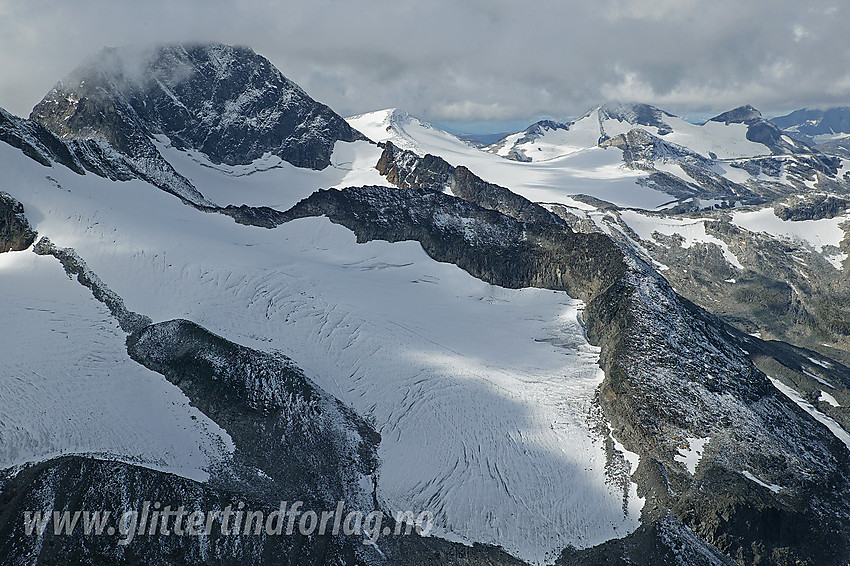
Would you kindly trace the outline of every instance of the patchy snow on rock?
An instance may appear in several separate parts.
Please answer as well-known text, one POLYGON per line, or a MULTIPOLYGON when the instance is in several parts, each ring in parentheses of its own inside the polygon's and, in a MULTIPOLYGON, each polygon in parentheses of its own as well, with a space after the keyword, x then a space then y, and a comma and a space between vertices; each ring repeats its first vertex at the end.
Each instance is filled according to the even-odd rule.
POLYGON ((710 440, 710 438, 692 438, 690 437, 686 439, 688 444, 688 448, 679 448, 678 454, 674 456, 674 460, 683 463, 692 476, 694 475, 703 455, 705 446, 710 440))
POLYGON ((850 434, 841 427, 836 421, 819 411, 803 398, 797 391, 777 380, 768 376, 770 380, 777 389, 796 404, 811 415, 813 418, 828 428, 833 435, 845 444, 850 451, 850 434))
POLYGON ((759 485, 768 489, 774 493, 779 493, 783 487, 778 485, 765 482, 761 480, 748 471, 742 471, 741 473, 743 476, 759 485))
POLYGON ((811 362, 826 369, 829 369, 832 365, 830 362, 816 359, 811 357, 806 358, 811 362))
POLYGON ((834 385, 833 385, 827 381, 813 373, 803 368, 802 372, 806 375, 814 379, 823 385, 825 385, 833 389, 835 389, 834 385))
POLYGON ((777 238, 790 240, 807 244, 820 253, 826 245, 838 247, 845 236, 845 231, 841 228, 842 224, 850 220, 850 215, 844 215, 829 219, 794 221, 786 221, 776 216, 772 208, 768 207, 756 211, 748 212, 735 212, 732 216, 732 223, 751 232, 764 232, 777 238))
POLYGON ((441 157, 454 166, 463 165, 486 181, 501 185, 535 202, 568 204, 572 195, 585 194, 622 206, 653 210, 670 202, 673 198, 666 193, 638 184, 639 180, 648 176, 646 172, 629 169, 623 162, 622 151, 616 148, 598 148, 595 141, 591 147, 542 162, 528 163, 513 161, 471 146, 451 135, 397 110, 386 110, 349 118, 349 123, 375 141, 390 141, 397 146, 421 154, 430 153, 441 157))
POLYGON ((818 400, 822 402, 825 402, 829 404, 834 407, 839 407, 841 406, 834 397, 825 391, 821 391, 818 400))
POLYGON ((651 216, 634 211, 626 210, 620 212, 621 218, 639 235, 642 240, 652 240, 655 232, 670 236, 675 234, 681 236, 684 240, 681 246, 686 249, 691 247, 695 243, 713 244, 719 247, 727 261, 733 266, 743 270, 743 266, 734 254, 730 251, 727 243, 712 235, 707 234, 704 219, 681 219, 656 216, 651 216))

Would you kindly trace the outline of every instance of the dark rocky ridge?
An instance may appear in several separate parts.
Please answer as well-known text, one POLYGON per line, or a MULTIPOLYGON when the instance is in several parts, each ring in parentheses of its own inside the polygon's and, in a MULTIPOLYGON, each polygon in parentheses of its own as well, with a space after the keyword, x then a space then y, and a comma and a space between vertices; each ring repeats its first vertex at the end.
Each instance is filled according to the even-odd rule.
POLYGON ((555 562, 555 566, 623 566, 646 565, 709 566, 731 566, 737 563, 700 538, 690 529, 670 514, 652 523, 642 525, 634 532, 623 538, 610 540, 587 550, 565 549, 555 562))
POLYGON ((354 506, 372 505, 371 495, 358 488, 360 475, 370 476, 377 471, 376 449, 381 437, 363 418, 313 384, 293 362, 284 356, 261 352, 232 343, 189 321, 177 320, 147 326, 127 339, 127 351, 135 361, 163 375, 182 390, 195 406, 228 431, 236 446, 232 467, 221 471, 213 481, 270 500, 298 500, 332 509, 336 501, 345 500, 354 506))
POLYGON ((772 122, 782 129, 788 131, 789 135, 795 136, 806 141, 812 141, 813 136, 828 134, 850 133, 850 107, 837 107, 824 110, 812 109, 801 109, 784 116, 772 118, 772 122))
POLYGON ((24 534, 23 511, 108 510, 119 516, 126 511, 141 511, 145 502, 159 502, 175 511, 182 505, 186 512, 222 512, 228 505, 235 511, 241 502, 246 510, 263 512, 265 518, 280 507, 235 492, 219 489, 170 474, 119 462, 99 460, 78 456, 67 456, 15 470, 0 471, 0 559, 5 564, 37 564, 43 566, 61 566, 91 564, 102 566, 232 566, 237 564, 287 566, 425 566, 436 564, 451 566, 520 566, 524 564, 496 548, 477 544, 471 547, 417 534, 383 536, 378 540, 382 554, 362 542, 363 536, 301 535, 296 527, 293 535, 268 535, 263 527, 259 535, 222 535, 220 518, 215 520, 209 537, 171 535, 157 536, 137 534, 129 545, 119 545, 122 535, 80 536, 81 526, 74 536, 54 535, 51 521, 43 538, 24 534))
POLYGON ((539 222, 545 224, 564 224, 559 218, 541 206, 528 200, 505 188, 482 180, 463 166, 453 167, 442 158, 429 154, 421 158, 413 152, 399 149, 390 142, 386 142, 376 168, 391 183, 401 188, 435 191, 450 191, 453 195, 487 209, 494 210, 525 222, 539 222))
POLYGON ((820 194, 805 195, 782 202, 777 203, 774 207, 774 214, 783 220, 790 221, 798 221, 828 219, 844 214, 850 207, 850 199, 837 197, 833 195, 820 194))
POLYGON ((211 160, 232 165, 249 163, 269 152, 297 166, 321 169, 328 166, 335 141, 366 139, 329 108, 311 99, 302 89, 282 75, 270 62, 248 48, 213 44, 204 45, 172 44, 144 51, 106 48, 63 80, 34 108, 31 119, 43 124, 64 138, 103 138, 119 151, 136 159, 154 159, 158 154, 150 139, 153 134, 165 134, 175 146, 193 148, 205 153, 211 160))
POLYGON ((35 242, 37 234, 31 227, 24 213, 24 206, 8 194, 0 190, 0 253, 25 250, 35 242))
MULTIPOLYGON (((26 467, 22 471, 8 470, 0 473, 0 560, 5 564, 38 564, 43 566, 76 564, 169 566, 186 565, 281 564, 291 566, 359 563, 355 554, 364 550, 358 539, 328 536, 305 537, 296 532, 292 536, 260 535, 222 536, 220 519, 215 522, 209 537, 136 535, 129 545, 120 545, 121 536, 83 536, 79 525, 75 536, 54 535, 52 520, 43 538, 24 534, 23 511, 108 510, 119 516, 126 511, 142 511, 144 502, 158 502, 175 510, 182 505, 188 511, 219 512, 229 505, 235 510, 241 502, 252 511, 261 510, 266 515, 277 507, 247 497, 169 474, 123 463, 69 456, 26 467)), ((117 528, 117 520, 109 525, 117 528)))
POLYGON ((150 325, 152 321, 149 317, 130 311, 119 296, 105 285, 100 279, 86 264, 73 248, 59 248, 46 237, 42 237, 35 246, 33 250, 37 255, 50 255, 59 260, 69 277, 75 277, 79 283, 91 290, 94 298, 106 305, 124 331, 130 333, 150 325))

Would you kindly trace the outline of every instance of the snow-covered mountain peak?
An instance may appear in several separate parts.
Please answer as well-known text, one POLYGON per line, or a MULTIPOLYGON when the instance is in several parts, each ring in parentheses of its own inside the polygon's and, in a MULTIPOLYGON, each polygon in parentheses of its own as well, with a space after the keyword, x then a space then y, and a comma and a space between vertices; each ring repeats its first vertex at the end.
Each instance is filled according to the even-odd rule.
POLYGON ((473 148, 461 139, 430 124, 398 108, 389 108, 346 118, 348 122, 353 128, 365 135, 371 140, 379 143, 389 141, 398 147, 407 150, 423 155, 429 152, 439 152, 440 148, 455 151, 468 152, 473 148))
POLYGON ((599 116, 600 120, 616 120, 620 122, 625 122, 637 126, 645 126, 658 128, 662 135, 673 130, 664 118, 676 116, 648 104, 636 103, 607 103, 594 108, 599 116))

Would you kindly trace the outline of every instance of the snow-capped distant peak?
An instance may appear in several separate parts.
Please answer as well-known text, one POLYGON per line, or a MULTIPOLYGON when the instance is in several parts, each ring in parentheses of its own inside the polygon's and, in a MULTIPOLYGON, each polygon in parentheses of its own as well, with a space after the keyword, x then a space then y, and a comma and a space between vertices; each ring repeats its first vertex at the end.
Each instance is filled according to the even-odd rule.
POLYGON ((710 119, 709 122, 722 122, 726 124, 739 123, 744 123, 749 124, 756 121, 763 120, 763 117, 760 111, 750 105, 744 105, 721 114, 710 119))
POLYGON ((601 120, 616 120, 620 122, 625 122, 637 126, 645 126, 658 128, 662 135, 665 131, 673 131, 664 119, 668 117, 675 117, 674 115, 648 104, 638 103, 607 103, 599 106, 595 109, 601 120))
POLYGON ((490 152, 518 161, 546 161, 595 147, 601 142, 627 132, 635 128, 643 128, 655 135, 663 136, 674 131, 667 121, 673 115, 647 104, 606 103, 592 108, 577 119, 564 123, 546 120, 533 124, 524 131, 507 137, 488 148, 490 152))
POLYGON ((467 152, 472 148, 467 143, 457 137, 434 126, 398 108, 390 108, 349 117, 346 119, 350 126, 367 136, 371 140, 378 143, 388 141, 400 148, 420 154, 439 152, 439 148, 467 152))

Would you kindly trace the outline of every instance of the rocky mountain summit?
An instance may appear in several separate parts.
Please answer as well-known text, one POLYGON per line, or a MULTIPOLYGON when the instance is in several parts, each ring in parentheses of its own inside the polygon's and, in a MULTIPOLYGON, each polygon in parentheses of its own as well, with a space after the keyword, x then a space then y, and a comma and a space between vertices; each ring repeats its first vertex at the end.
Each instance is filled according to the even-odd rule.
POLYGON ((140 51, 128 48, 103 50, 64 79, 32 110, 31 119, 45 125, 64 138, 82 138, 101 137, 121 152, 141 159, 153 155, 152 135, 165 135, 178 147, 195 149, 209 156, 212 161, 230 164, 247 164, 269 152, 297 166, 319 169, 326 167, 335 142, 363 139, 347 122, 325 105, 316 102, 294 83, 285 77, 266 59, 248 48, 222 45, 183 45, 176 44, 140 51))

